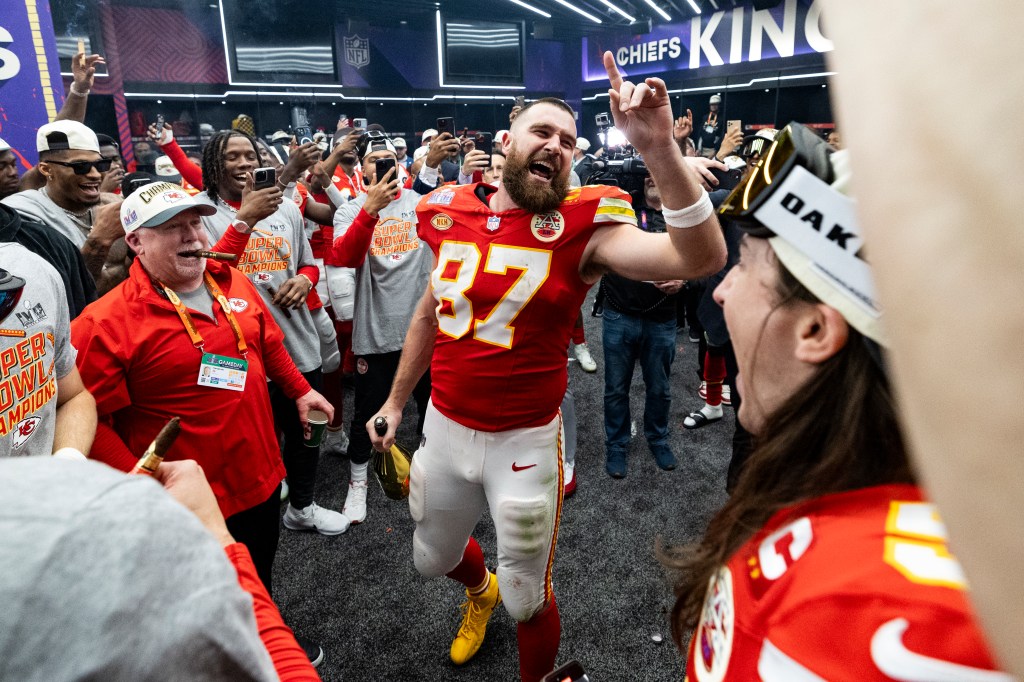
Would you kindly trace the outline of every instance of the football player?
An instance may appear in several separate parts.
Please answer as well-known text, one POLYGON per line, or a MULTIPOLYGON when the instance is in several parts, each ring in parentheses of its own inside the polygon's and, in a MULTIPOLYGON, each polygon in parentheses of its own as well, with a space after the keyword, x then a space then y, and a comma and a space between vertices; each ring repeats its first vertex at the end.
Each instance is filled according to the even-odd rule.
POLYGON ((916 485, 881 350, 887 340, 852 200, 845 195, 850 181, 848 154, 834 151, 813 130, 792 123, 783 130, 747 179, 724 202, 719 213, 746 232, 740 247, 740 260, 713 293, 724 314, 738 363, 739 421, 757 440, 729 500, 711 522, 700 545, 676 563, 683 575, 672 617, 677 644, 692 631, 687 670, 691 682, 731 680, 1011 680, 993 669, 996 665, 967 598, 963 571, 946 546, 946 531, 936 511, 916 485))
MULTIPOLYGON (((636 85, 623 81, 609 52, 605 56, 615 123, 641 154, 663 191, 668 234, 640 232, 628 195, 615 187, 591 186, 569 190, 569 175, 577 136, 573 110, 561 100, 546 98, 530 103, 518 113, 501 147, 506 159, 501 185, 443 186, 424 197, 418 208, 419 234, 436 256, 430 284, 413 316, 389 399, 367 426, 376 449, 390 447, 406 401, 420 376, 431 366, 432 399, 411 473, 410 509, 416 525, 413 542, 415 566, 425 577, 446 575, 466 586, 468 602, 449 656, 458 665, 466 662, 479 650, 491 612, 501 601, 518 624, 521 679, 536 682, 554 667, 560 636, 560 622, 550 579, 563 492, 561 416, 558 409, 567 384, 565 353, 579 308, 589 288, 609 269, 636 280, 694 279, 718 271, 725 263, 725 246, 707 194, 672 140, 672 111, 664 82, 653 78, 636 85), (471 535, 485 507, 489 508, 497 532, 498 566, 496 576, 486 569, 481 549, 471 535), (388 419, 388 432, 381 438, 371 426, 379 415, 388 419)), ((431 186, 436 180, 436 169, 424 168, 419 178, 431 186)))

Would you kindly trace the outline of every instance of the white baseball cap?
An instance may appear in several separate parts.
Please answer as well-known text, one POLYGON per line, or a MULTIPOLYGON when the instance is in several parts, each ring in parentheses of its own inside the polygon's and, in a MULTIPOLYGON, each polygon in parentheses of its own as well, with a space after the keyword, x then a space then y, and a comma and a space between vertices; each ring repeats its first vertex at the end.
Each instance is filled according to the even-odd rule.
POLYGON ((428 129, 423 132, 421 139, 422 143, 426 143, 428 139, 432 139, 438 135, 438 131, 435 129, 428 129))
POLYGON ((130 233, 142 227, 153 227, 163 224, 181 212, 192 209, 198 210, 199 214, 205 216, 215 215, 216 209, 211 205, 198 203, 186 193, 181 186, 164 181, 144 185, 125 198, 120 207, 120 218, 126 233, 130 233))
POLYGON ((395 148, 407 148, 407 144, 404 138, 400 137, 395 137, 392 141, 395 148))
POLYGON ((583 152, 587 152, 591 146, 591 143, 586 138, 582 137, 578 137, 575 146, 583 152))
POLYGON ((164 155, 156 158, 154 162, 156 176, 161 180, 176 183, 180 183, 181 175, 168 156, 164 155))
POLYGON ((80 122, 69 120, 59 120, 41 126, 37 132, 37 152, 68 150, 79 150, 99 152, 99 145, 96 133, 80 122))
POLYGON ((0 139, 0 152, 3 152, 11 149, 11 145, 1 138, 0 139))
POLYGON ((720 104, 721 102, 721 96, 717 94, 710 96, 710 100, 709 103, 712 104, 720 104))

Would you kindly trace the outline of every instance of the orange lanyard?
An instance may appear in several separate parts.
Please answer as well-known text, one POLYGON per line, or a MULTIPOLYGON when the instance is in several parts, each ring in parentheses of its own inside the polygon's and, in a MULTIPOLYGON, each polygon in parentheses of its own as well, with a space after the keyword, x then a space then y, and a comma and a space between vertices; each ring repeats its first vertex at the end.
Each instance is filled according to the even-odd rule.
MULTIPOLYGON (((222 310, 235 336, 237 348, 242 357, 247 356, 247 348, 241 328, 232 311, 225 295, 207 271, 204 275, 205 285, 222 310)), ((175 292, 158 281, 157 284, 163 291, 174 307, 194 346, 202 351, 204 347, 204 341, 187 309, 175 292)))

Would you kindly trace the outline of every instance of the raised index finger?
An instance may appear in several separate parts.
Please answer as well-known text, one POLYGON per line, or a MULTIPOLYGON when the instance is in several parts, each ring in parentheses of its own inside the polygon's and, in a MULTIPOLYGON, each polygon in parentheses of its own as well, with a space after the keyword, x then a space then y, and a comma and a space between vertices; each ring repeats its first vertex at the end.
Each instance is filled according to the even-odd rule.
POLYGON ((603 60, 604 64, 611 88, 617 91, 621 87, 623 80, 615 62, 614 57, 610 51, 606 51, 603 56, 603 60))

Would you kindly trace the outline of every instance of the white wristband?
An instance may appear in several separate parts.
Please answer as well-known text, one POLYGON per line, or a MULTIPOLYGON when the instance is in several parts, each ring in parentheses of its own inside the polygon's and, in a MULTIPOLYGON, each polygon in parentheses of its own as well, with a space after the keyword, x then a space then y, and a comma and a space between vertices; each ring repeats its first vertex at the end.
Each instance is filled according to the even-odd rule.
POLYGON ((707 192, 702 187, 701 192, 701 198, 689 207, 678 209, 663 208, 662 214, 667 226, 679 229, 686 229, 694 227, 703 223, 713 214, 714 208, 707 192))
POLYGON ((88 89, 83 92, 78 91, 75 87, 74 82, 69 86, 69 90, 71 94, 81 97, 88 97, 91 91, 88 89))
POLYGON ((63 447, 53 453, 52 457, 59 459, 82 461, 88 459, 80 451, 72 447, 63 447))

